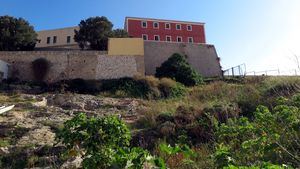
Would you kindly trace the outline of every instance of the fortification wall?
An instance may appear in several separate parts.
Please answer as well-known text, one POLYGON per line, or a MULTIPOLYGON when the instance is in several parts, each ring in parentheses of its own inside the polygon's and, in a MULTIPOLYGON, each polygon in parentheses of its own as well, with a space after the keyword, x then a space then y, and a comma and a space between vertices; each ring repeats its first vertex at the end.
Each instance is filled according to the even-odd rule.
POLYGON ((94 51, 22 51, 18 52, 0 52, 0 59, 10 64, 10 77, 15 77, 20 79, 29 81, 34 80, 33 71, 31 67, 32 63, 35 59, 42 58, 47 59, 50 63, 50 70, 45 79, 48 82, 53 82, 64 79, 71 79, 80 78, 88 80, 95 79, 111 79, 125 77, 132 77, 136 75, 140 74, 144 75, 144 60, 143 56, 108 56, 102 52, 94 51))
POLYGON ((187 56, 187 60, 192 66, 194 68, 201 74, 206 77, 217 77, 222 75, 221 67, 219 61, 217 53, 213 45, 201 44, 178 43, 156 42, 149 41, 145 41, 144 44, 145 56, 144 54, 145 62, 145 71, 146 75, 154 75, 157 67, 161 66, 162 63, 168 59, 171 55, 175 53, 179 53, 187 56))

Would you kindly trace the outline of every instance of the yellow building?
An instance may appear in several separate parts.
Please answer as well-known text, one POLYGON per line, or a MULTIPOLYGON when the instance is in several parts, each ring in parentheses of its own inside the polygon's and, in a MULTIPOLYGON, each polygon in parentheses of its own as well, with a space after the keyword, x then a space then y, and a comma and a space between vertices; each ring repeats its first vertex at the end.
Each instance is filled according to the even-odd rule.
POLYGON ((142 38, 111 38, 109 39, 108 48, 108 55, 115 55, 113 56, 120 55, 128 55, 126 56, 133 55, 139 55, 144 56, 144 42, 142 38))

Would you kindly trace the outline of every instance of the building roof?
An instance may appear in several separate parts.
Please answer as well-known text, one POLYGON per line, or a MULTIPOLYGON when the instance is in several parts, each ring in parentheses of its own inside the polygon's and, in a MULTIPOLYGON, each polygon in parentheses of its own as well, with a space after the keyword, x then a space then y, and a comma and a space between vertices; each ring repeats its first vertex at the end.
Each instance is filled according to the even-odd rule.
POLYGON ((36 32, 52 31, 57 31, 61 30, 74 29, 79 29, 79 26, 74 26, 72 27, 67 27, 61 28, 51 29, 41 30, 36 32))
POLYGON ((140 20, 155 21, 165 22, 176 23, 180 23, 197 25, 203 25, 206 23, 201 22, 185 21, 173 20, 159 19, 149 18, 133 17, 126 17, 125 20, 125 26, 126 24, 128 19, 136 20, 140 20))

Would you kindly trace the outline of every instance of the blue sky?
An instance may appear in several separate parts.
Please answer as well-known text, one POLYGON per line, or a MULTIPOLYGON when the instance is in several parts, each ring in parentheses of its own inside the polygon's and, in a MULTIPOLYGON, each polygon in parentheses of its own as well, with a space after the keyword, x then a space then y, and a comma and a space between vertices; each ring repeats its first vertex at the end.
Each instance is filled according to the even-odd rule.
POLYGON ((91 16, 107 16, 114 24, 115 28, 123 28, 124 20, 126 16, 146 17, 157 18, 205 22, 207 42, 215 45, 218 53, 221 58, 222 68, 228 68, 242 63, 246 63, 248 71, 256 71, 279 68, 283 70, 297 69, 297 65, 295 59, 294 54, 300 56, 300 0, 192 0, 0 0, 0 15, 11 15, 17 17, 22 17, 28 20, 38 30, 57 28, 77 25, 81 20, 91 16))

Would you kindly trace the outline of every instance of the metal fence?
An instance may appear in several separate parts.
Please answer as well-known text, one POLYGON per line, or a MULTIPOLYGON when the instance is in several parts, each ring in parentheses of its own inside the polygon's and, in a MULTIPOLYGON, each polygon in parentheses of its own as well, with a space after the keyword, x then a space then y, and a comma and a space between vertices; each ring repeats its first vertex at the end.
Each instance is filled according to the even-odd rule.
POLYGON ((242 77, 246 76, 246 64, 240 64, 240 65, 227 69, 223 71, 223 75, 226 77, 230 76, 235 77, 242 77))
POLYGON ((246 65, 244 64, 240 64, 240 65, 227 69, 223 71, 223 76, 226 77, 237 77, 254 76, 299 76, 300 74, 300 69, 295 69, 285 70, 275 69, 260 71, 254 71, 246 72, 246 65))
POLYGON ((300 74, 300 70, 296 69, 284 70, 277 69, 273 69, 273 70, 256 71, 247 72, 246 75, 247 76, 299 76, 300 74))

